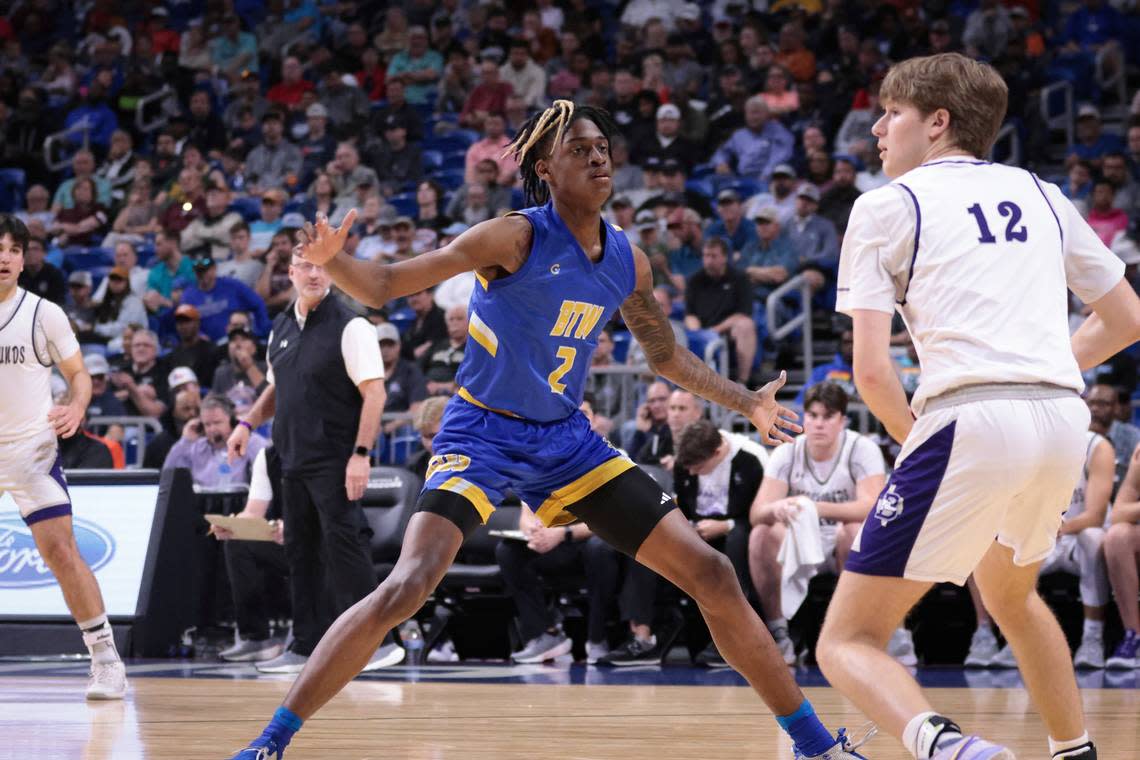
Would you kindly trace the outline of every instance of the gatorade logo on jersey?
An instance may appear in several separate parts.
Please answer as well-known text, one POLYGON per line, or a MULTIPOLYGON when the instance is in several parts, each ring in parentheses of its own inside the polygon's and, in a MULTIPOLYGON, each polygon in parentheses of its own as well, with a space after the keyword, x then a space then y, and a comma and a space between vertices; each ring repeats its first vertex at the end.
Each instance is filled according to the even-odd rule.
POLYGON ((904 506, 904 497, 896 493, 896 485, 891 484, 885 492, 878 499, 875 506, 875 519, 879 520, 882 526, 885 527, 891 522, 898 518, 902 514, 904 506))

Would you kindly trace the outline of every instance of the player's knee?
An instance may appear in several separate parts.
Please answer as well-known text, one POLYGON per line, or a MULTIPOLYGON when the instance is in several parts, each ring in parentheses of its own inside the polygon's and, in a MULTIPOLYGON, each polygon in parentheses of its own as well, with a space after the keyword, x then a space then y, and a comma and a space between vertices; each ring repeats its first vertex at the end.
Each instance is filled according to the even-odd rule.
POLYGON ((65 572, 80 559, 77 548, 70 534, 57 537, 48 537, 43 539, 38 543, 37 548, 42 558, 57 576, 65 572))
POLYGON ((1133 526, 1121 522, 1110 526, 1105 535, 1103 543, 1103 548, 1107 559, 1111 560, 1118 557, 1132 556, 1133 552, 1133 526))
POLYGON ((710 548, 692 563, 691 577, 698 592, 693 594, 702 607, 713 607, 741 593, 738 577, 728 557, 721 553, 710 548))
POLYGON ((378 614, 390 614, 402 619, 413 616, 421 607, 435 586, 422 572, 398 572, 394 570, 391 576, 371 595, 378 614))

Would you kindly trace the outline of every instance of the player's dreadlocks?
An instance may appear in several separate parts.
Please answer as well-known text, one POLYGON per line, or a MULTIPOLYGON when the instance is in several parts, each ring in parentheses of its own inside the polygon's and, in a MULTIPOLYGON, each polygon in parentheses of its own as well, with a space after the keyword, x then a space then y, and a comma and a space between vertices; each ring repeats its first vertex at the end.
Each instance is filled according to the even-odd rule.
POLYGON ((513 155, 520 168, 527 202, 532 205, 545 204, 549 198, 549 189, 545 182, 538 177, 535 166, 538 160, 550 156, 554 147, 561 142, 563 136, 572 123, 580 119, 587 119, 595 124, 608 141, 620 131, 610 114, 603 109, 591 106, 577 106, 570 100, 556 100, 550 107, 532 117, 523 125, 514 141, 506 149, 503 155, 513 155))

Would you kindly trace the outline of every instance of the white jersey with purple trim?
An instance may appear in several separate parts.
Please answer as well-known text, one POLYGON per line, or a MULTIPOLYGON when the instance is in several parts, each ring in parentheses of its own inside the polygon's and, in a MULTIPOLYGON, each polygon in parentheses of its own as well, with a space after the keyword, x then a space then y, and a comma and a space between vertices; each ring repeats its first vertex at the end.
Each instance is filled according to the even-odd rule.
POLYGON ((911 405, 920 414, 926 400, 958 387, 986 383, 1045 383, 1082 391, 1083 382, 1070 346, 1066 286, 1088 304, 1102 297, 1123 278, 1124 265, 1101 241, 1059 189, 1023 169, 969 159, 955 158, 924 163, 886 186, 865 193, 856 200, 844 238, 838 280, 837 311, 848 314, 860 308, 902 314, 916 347, 923 374, 911 405))
POLYGON ((1107 441, 1106 437, 1089 430, 1086 435, 1086 450, 1085 459, 1078 482, 1073 492, 1069 507, 1064 516, 1065 521, 1070 520, 1084 513, 1085 509, 1086 489, 1087 491, 1089 469, 1094 451, 1101 441, 1107 441))
POLYGON ((0 388, 2 392, 0 403, 0 443, 11 443, 52 432, 48 417, 52 404, 51 381, 52 365, 75 354, 80 348, 66 316, 59 306, 18 287, 12 296, 0 304, 0 388))

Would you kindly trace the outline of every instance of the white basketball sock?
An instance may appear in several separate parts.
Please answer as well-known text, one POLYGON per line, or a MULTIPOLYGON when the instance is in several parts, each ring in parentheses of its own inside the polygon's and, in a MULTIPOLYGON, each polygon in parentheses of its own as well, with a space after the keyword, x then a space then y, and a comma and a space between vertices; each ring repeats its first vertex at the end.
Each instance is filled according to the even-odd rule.
POLYGON ((1103 638, 1104 625, 1104 621, 1091 619, 1084 618, 1082 638, 1087 638, 1092 637, 1099 640, 1103 638))
MULTIPOLYGON (((1067 750, 1071 750, 1079 748, 1089 744, 1090 740, 1087 731, 1079 737, 1071 740, 1058 741, 1049 736, 1049 747, 1051 755, 1056 758, 1067 750)), ((1080 755, 1074 755, 1075 758, 1080 755)))
POLYGON ((105 614, 104 614, 90 620, 77 622, 82 632, 84 642, 94 662, 101 663, 118 661, 120 657, 115 646, 112 629, 105 614))
POLYGON ((775 637, 778 631, 782 630, 785 636, 787 635, 788 627, 788 622, 785 618, 781 617, 779 618, 775 618, 768 622, 766 624, 769 630, 773 635, 775 637))
POLYGON ((902 740, 904 745, 917 760, 927 760, 941 747, 958 740, 962 737, 960 729, 950 720, 933 712, 925 712, 917 715, 909 721, 904 730, 902 740))

